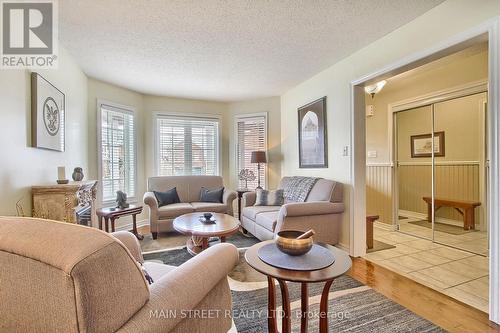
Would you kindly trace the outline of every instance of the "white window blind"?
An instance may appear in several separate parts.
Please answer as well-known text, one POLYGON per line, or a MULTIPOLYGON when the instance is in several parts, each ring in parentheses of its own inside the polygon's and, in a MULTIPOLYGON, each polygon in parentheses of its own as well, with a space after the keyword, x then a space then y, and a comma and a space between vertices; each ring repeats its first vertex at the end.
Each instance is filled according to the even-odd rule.
POLYGON ((157 166, 158 174, 162 176, 187 175, 219 175, 219 119, 174 116, 158 115, 157 120, 157 166))
POLYGON ((133 198, 136 194, 136 169, 135 132, 134 115, 132 111, 127 110, 104 104, 100 104, 101 118, 101 143, 100 148, 101 168, 100 172, 102 188, 102 201, 113 201, 116 197, 116 191, 120 190, 127 193, 128 198, 133 198))
MULTIPOLYGON (((238 188, 245 188, 247 182, 239 179, 238 174, 244 169, 248 169, 252 171, 256 178, 254 181, 248 181, 248 189, 254 189, 258 186, 257 176, 258 178, 258 169, 257 164, 251 162, 251 155, 252 151, 267 151, 267 125, 266 116, 261 116, 236 118, 237 152, 237 166, 238 188)), ((266 189, 266 164, 261 164, 260 181, 262 187, 266 189)))

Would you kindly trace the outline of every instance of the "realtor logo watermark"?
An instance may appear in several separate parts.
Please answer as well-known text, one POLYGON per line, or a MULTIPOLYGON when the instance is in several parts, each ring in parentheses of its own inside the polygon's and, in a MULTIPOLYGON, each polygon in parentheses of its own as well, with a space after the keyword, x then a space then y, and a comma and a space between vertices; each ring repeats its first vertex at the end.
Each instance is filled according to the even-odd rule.
POLYGON ((57 1, 38 0, 25 1, 19 0, 3 0, 1 3, 2 32, 1 33, 2 44, 1 51, 1 62, 0 67, 3 69, 44 69, 57 68, 57 63, 58 40, 57 36, 58 28, 57 1))

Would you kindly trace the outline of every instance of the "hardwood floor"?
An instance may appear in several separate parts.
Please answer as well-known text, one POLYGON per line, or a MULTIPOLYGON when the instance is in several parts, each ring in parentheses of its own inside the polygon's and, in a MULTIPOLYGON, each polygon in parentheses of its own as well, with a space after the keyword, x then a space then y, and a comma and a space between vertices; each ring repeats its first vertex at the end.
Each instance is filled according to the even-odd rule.
MULTIPOLYGON (((487 314, 452 298, 398 274, 381 266, 375 264, 362 258, 354 258, 352 267, 348 275, 368 286, 392 300, 405 307, 422 317, 450 332, 471 333, 496 332, 500 333, 500 326, 495 324, 489 320, 487 314)), ((139 228, 140 233, 149 233, 149 226, 143 226, 139 228)))
POLYGON ((500 327, 489 320, 487 314, 427 287, 362 258, 354 258, 352 268, 348 275, 371 287, 378 292, 407 308, 422 317, 430 321, 448 331, 453 332, 473 333, 478 332, 500 332, 500 327))

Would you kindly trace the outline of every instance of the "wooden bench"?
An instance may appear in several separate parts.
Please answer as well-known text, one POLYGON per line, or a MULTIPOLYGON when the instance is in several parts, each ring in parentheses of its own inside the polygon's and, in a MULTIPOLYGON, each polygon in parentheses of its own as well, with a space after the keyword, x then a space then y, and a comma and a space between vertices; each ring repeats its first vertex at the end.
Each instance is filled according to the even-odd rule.
POLYGON ((370 215, 366 216, 366 242, 368 250, 373 248, 373 241, 374 237, 373 232, 373 225, 374 221, 378 220, 380 216, 376 215, 370 215))
MULTIPOLYGON (((474 212, 475 208, 481 205, 481 203, 476 201, 456 200, 437 198, 435 198, 435 214, 439 208, 444 207, 449 207, 453 208, 457 211, 463 216, 464 226, 464 230, 475 230, 475 216, 474 212)), ((423 199, 427 204, 428 208, 427 211, 428 221, 431 222, 432 220, 432 197, 423 197, 423 199)))

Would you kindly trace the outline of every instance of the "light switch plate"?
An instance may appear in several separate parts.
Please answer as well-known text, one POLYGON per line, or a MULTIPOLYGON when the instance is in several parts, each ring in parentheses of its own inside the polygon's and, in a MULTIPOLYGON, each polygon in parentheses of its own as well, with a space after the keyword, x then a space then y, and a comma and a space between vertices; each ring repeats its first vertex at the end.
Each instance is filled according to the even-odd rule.
POLYGON ((349 156, 349 148, 348 146, 344 146, 343 149, 343 156, 349 156))

